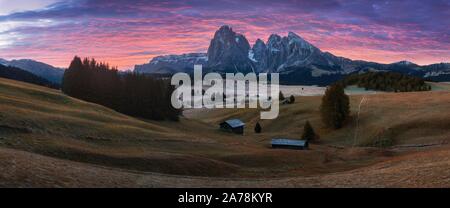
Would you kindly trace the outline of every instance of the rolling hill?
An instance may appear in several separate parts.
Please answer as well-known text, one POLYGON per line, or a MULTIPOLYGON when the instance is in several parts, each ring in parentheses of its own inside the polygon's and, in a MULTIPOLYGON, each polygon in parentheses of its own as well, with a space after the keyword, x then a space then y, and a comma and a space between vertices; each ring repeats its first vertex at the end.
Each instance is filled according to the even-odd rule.
POLYGON ((351 96, 353 118, 344 129, 332 131, 323 127, 318 116, 319 97, 297 97, 295 104, 282 106, 280 116, 277 120, 262 121, 263 133, 258 135, 251 131, 260 114, 254 110, 215 110, 191 113, 179 122, 156 122, 129 117, 107 108, 68 97, 55 90, 30 84, 0 78, 0 186, 5 187, 221 187, 351 187, 359 186, 430 187, 449 187, 450 183, 448 179, 450 167, 450 147, 446 144, 450 138, 450 116, 448 110, 450 103, 450 93, 443 83, 439 91, 408 93, 388 93, 351 96), (273 136, 299 137, 303 123, 308 119, 321 137, 320 141, 312 145, 309 151, 275 150, 269 148, 268 143, 273 136), (247 122, 245 136, 237 136, 217 130, 217 124, 224 119, 238 117, 247 122), (364 96, 366 101, 362 104, 359 120, 359 127, 356 133, 356 109, 364 96), (385 139, 392 140, 387 144, 378 142, 385 139))

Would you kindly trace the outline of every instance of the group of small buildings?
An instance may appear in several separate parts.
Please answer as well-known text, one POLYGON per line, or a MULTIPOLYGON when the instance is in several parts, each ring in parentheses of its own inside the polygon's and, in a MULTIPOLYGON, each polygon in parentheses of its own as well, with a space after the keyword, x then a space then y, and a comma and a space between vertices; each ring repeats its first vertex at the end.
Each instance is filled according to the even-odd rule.
MULTIPOLYGON (((308 149, 309 143, 308 141, 304 140, 297 140, 285 138, 273 138, 271 141, 271 147, 274 148, 295 149, 299 150, 303 150, 308 149)), ((221 130, 237 134, 243 135, 244 131, 245 123, 239 119, 229 119, 219 124, 221 130)))

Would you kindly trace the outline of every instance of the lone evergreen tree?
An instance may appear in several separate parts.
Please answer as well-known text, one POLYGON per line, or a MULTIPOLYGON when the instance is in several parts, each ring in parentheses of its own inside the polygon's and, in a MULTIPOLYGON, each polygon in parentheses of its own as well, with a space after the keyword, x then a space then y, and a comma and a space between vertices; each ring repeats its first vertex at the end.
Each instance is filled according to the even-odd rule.
POLYGON ((325 94, 322 98, 322 102, 320 107, 321 115, 323 121, 327 126, 335 129, 339 129, 343 126, 344 122, 348 117, 350 113, 349 98, 345 93, 342 85, 338 84, 333 84, 327 88, 325 94))
POLYGON ((279 100, 281 101, 285 100, 285 98, 284 94, 280 91, 279 92, 279 100))
POLYGON ((309 141, 314 140, 316 138, 316 134, 309 121, 307 121, 304 126, 303 135, 302 134, 302 139, 309 141))
POLYGON ((259 123, 260 122, 257 122, 254 129, 255 133, 261 133, 262 129, 259 123))

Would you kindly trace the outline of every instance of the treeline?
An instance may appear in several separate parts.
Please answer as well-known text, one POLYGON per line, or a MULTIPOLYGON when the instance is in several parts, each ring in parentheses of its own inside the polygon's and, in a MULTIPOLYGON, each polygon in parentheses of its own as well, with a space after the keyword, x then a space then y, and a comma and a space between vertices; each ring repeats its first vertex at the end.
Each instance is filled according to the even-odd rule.
POLYGON ((26 82, 51 88, 58 89, 60 88, 60 86, 51 82, 46 79, 33 74, 29 72, 16 67, 6 66, 0 64, 0 77, 19 81, 26 82))
POLYGON ((105 63, 100 63, 93 59, 86 59, 82 60, 78 57, 75 57, 64 74, 62 84, 62 89, 63 93, 76 98, 90 102, 96 103, 113 109, 119 112, 132 116, 155 120, 163 120, 167 119, 177 121, 182 111, 173 108, 170 101, 170 97, 174 89, 169 82, 149 76, 143 74, 129 73, 120 74, 116 68, 112 67, 105 63))
POLYGON ((353 74, 348 76, 342 80, 337 83, 341 84, 345 86, 354 85, 365 88, 367 90, 374 90, 394 92, 400 92, 423 91, 427 91, 431 90, 431 86, 425 83, 424 79, 416 77, 394 72, 367 72, 363 74, 353 74))

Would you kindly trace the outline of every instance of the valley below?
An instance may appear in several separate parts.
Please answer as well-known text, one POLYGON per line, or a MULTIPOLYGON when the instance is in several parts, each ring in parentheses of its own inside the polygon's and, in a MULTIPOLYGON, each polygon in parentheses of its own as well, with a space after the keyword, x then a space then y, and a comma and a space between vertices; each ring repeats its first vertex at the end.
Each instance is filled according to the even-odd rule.
POLYGON ((450 102, 450 85, 446 83, 430 83, 433 90, 425 92, 391 93, 368 91, 351 86, 345 90, 350 95, 351 117, 342 129, 330 130, 321 123, 319 109, 323 88, 306 86, 282 86, 281 89, 286 96, 296 95, 295 103, 280 106, 280 116, 273 120, 259 120, 259 109, 221 109, 186 111, 179 122, 161 121, 152 121, 130 117, 104 107, 69 97, 57 90, 0 78, 0 187, 450 187, 450 102), (277 137, 300 138, 305 121, 310 122, 321 138, 310 145, 309 150, 270 149, 270 139, 277 137), (219 131, 219 122, 237 117, 246 123, 244 136, 219 131), (253 129, 257 121, 262 125, 262 133, 256 134, 253 129))

